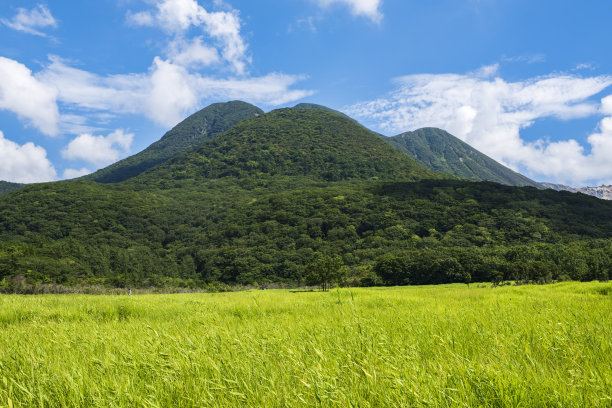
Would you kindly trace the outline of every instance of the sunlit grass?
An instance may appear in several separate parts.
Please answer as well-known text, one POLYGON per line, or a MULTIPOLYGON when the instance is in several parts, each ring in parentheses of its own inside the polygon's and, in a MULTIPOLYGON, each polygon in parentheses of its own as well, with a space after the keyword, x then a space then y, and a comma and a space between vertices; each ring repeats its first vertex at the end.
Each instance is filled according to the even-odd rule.
POLYGON ((612 407, 612 283, 565 283, 556 285, 483 288, 461 285, 365 289, 344 289, 327 292, 251 291, 238 293, 118 296, 57 295, 33 296, 0 296, 0 406, 29 407, 159 407, 242 406, 265 407, 311 406, 366 407, 413 406, 510 407, 612 407))

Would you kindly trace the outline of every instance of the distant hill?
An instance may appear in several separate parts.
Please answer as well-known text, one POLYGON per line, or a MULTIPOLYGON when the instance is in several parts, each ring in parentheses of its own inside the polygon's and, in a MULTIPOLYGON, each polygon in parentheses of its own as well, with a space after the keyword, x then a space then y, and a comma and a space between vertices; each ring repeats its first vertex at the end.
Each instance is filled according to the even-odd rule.
POLYGON ((228 177, 258 177, 274 175, 302 176, 315 180, 333 181, 355 179, 415 180, 426 178, 441 178, 441 176, 427 169, 381 140, 368 130, 345 116, 317 109, 280 109, 241 122, 222 135, 183 155, 178 156, 139 177, 137 182, 178 179, 210 179, 228 177))
POLYGON ((238 122, 265 113, 260 109, 248 103, 238 101, 213 104, 191 115, 165 134, 162 138, 141 152, 113 164, 90 175, 83 177, 82 179, 106 183, 115 183, 129 179, 179 154, 195 147, 205 141, 213 138, 226 131, 238 122))
POLYGON ((576 193, 580 193, 593 196, 601 199, 608 200, 612 200, 612 185, 607 186, 603 185, 598 187, 582 187, 578 188, 564 185, 560 184, 546 183, 539 183, 548 189, 552 189, 558 191, 567 191, 576 193))
POLYGON ((25 184, 7 182, 5 181, 0 181, 0 196, 11 192, 19 189, 25 186, 25 184))
POLYGON ((502 165, 444 130, 433 128, 423 128, 410 132, 406 132, 387 139, 388 142, 431 170, 452 174, 465 179, 477 181, 490 181, 513 186, 529 186, 543 188, 540 184, 502 165))

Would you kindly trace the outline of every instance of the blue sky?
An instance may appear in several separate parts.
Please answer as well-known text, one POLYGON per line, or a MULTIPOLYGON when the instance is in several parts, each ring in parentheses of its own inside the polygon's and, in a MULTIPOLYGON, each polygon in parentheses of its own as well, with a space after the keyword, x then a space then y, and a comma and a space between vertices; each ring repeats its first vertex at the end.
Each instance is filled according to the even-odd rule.
POLYGON ((22 182, 58 180, 86 174, 145 148, 185 116, 213 102, 242 99, 269 110, 305 101, 323 104, 345 112, 387 136, 426 126, 442 127, 499 161, 535 179, 575 185, 612 184, 612 55, 610 51, 612 2, 598 1, 452 0, 85 0, 78 2, 17 0, 0 2, 0 179, 22 182))

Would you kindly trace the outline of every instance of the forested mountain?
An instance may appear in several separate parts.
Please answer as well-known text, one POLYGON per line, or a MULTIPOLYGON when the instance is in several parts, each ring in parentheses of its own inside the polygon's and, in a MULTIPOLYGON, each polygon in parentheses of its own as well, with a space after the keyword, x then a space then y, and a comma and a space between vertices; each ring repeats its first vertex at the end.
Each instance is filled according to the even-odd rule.
POLYGON ((250 104, 239 101, 213 104, 191 115, 165 134, 162 138, 141 152, 113 164, 90 175, 83 177, 83 179, 106 183, 119 182, 133 177, 154 166, 163 162, 176 155, 189 150, 207 140, 214 138, 242 120, 263 114, 262 110, 250 104))
POLYGON ((25 186, 25 184, 15 183, 8 182, 0 180, 0 196, 19 189, 25 186))
POLYGON ((349 119, 353 122, 358 123, 356 120, 341 112, 331 108, 322 105, 311 103, 300 103, 296 105, 295 104, 294 109, 303 110, 322 110, 327 112, 334 113, 349 119))
POLYGON ((160 183, 167 186, 170 180, 201 180, 234 177, 247 180, 270 176, 305 176, 310 179, 332 181, 358 179, 415 180, 425 178, 441 178, 445 176, 430 171, 385 143, 366 129, 344 116, 320 110, 280 109, 241 122, 222 135, 143 174, 135 180, 150 185, 160 183))
POLYGON ((353 121, 337 114, 319 110, 281 109, 240 122, 225 133, 125 181, 117 183, 99 183, 82 180, 31 185, 0 198, 0 291, 24 291, 42 284, 79 285, 200 287, 223 284, 308 283, 309 265, 325 257, 341 260, 345 279, 354 284, 405 284, 503 280, 508 279, 543 282, 555 279, 608 279, 612 265, 612 203, 581 195, 529 187, 517 188, 494 183, 448 180, 418 164, 353 121))
MULTIPOLYGON (((463 179, 478 181, 491 181, 514 186, 531 186, 539 188, 543 188, 540 184, 500 164, 444 130, 433 128, 423 128, 410 132, 406 132, 396 136, 388 137, 375 132, 371 132, 418 162, 430 170, 451 174, 463 179)), ((338 114, 346 117, 357 123, 355 120, 338 111, 324 106, 311 103, 302 103, 295 106, 295 109, 318 109, 338 114)))
POLYGON ((410 132, 406 132, 396 136, 388 138, 388 142, 407 154, 426 167, 433 170, 452 174, 464 179, 479 181, 491 181, 514 186, 530 186, 542 188, 538 183, 500 164, 444 130, 433 128, 423 128, 410 132))

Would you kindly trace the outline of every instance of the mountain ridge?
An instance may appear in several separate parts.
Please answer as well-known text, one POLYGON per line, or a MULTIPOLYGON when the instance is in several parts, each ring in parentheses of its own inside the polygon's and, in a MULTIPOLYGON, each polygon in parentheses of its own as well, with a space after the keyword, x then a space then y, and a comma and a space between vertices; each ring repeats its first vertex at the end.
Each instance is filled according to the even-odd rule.
POLYGON ((16 183, 0 180, 0 196, 7 194, 13 191, 23 188, 27 184, 16 183))
POLYGON ((400 150, 408 154, 420 163, 433 170, 452 174, 465 179, 476 181, 490 181, 513 186, 530 186, 538 188, 543 188, 540 184, 506 167, 447 132, 441 129, 429 127, 403 133, 389 138, 388 142, 400 150))
POLYGON ((536 182, 519 173, 513 171, 442 129, 428 127, 402 133, 395 136, 386 136, 371 130, 367 128, 354 119, 339 111, 325 106, 312 103, 300 103, 293 109, 319 109, 343 116, 358 124, 429 169, 438 172, 442 172, 473 181, 490 181, 513 186, 530 186, 538 188, 544 188, 536 182))
POLYGON ((412 180, 444 177, 427 169, 381 140, 366 129, 344 116, 318 109, 304 109, 282 108, 242 121, 224 133, 173 159, 143 174, 136 182, 174 179, 237 177, 273 175, 304 176, 319 180, 335 181, 339 180, 381 178, 392 180, 412 180))
POLYGON ((117 162, 86 176, 81 179, 105 183, 111 183, 120 182, 136 176, 149 169, 183 152, 187 151, 205 141, 213 138, 226 131, 240 121, 264 113, 260 108, 242 101, 231 101, 227 102, 212 104, 189 116, 167 132, 161 138, 142 151, 117 162))

